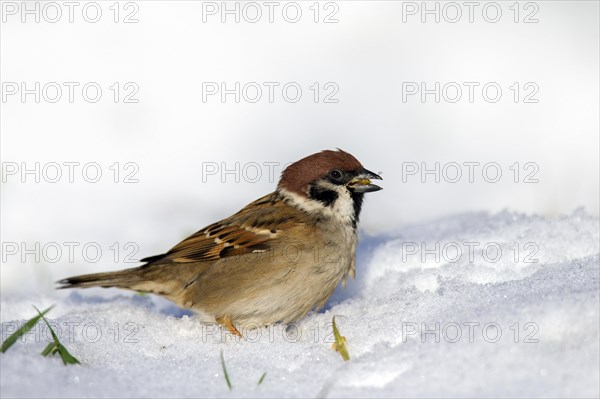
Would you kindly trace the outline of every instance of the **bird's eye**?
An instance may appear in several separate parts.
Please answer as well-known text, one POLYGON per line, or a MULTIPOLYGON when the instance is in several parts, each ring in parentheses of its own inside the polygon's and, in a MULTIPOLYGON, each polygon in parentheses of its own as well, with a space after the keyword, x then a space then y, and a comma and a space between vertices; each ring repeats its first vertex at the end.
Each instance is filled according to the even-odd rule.
POLYGON ((341 178, 343 173, 338 170, 333 170, 330 172, 330 176, 334 179, 337 180, 341 178))

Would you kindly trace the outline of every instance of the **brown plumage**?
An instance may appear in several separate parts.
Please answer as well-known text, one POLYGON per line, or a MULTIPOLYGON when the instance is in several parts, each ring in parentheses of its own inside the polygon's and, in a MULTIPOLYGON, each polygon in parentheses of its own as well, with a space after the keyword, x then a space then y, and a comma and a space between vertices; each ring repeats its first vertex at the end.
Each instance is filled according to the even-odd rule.
POLYGON ((141 259, 147 263, 139 267, 116 272, 101 273, 72 277, 59 281, 60 288, 115 287, 155 293, 166 297, 182 307, 193 309, 199 313, 203 321, 220 323, 239 335, 233 324, 254 327, 280 322, 286 323, 300 319, 313 309, 323 306, 341 279, 354 275, 354 264, 357 239, 356 227, 364 193, 381 189, 371 183, 369 179, 380 177, 364 168, 352 155, 339 150, 321 152, 302 159, 288 166, 283 173, 276 191, 254 201, 232 216, 204 228, 182 241, 164 254, 141 259))
POLYGON ((306 183, 317 179, 334 169, 349 171, 359 170, 361 166, 360 162, 352 155, 341 150, 336 151, 326 150, 319 153, 313 154, 302 159, 288 166, 280 179, 278 186, 299 194, 306 194, 302 191, 308 187, 306 183))

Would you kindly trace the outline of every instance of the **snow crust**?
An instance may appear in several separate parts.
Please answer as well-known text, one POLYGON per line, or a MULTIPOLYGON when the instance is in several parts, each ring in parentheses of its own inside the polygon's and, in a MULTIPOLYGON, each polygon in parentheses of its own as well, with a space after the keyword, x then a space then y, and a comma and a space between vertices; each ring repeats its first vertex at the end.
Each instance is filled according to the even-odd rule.
POLYGON ((64 367, 59 359, 39 356, 50 336, 40 325, 0 357, 1 397, 433 397, 599 397, 600 368, 599 220, 578 209, 572 215, 550 218, 505 212, 497 214, 463 214, 405 228, 388 236, 361 237, 357 280, 336 292, 325 309, 290 327, 278 326, 248 332, 244 341, 239 341, 215 326, 201 324, 190 314, 159 298, 114 290, 60 291, 50 296, 24 295, 1 296, 2 339, 34 313, 31 304, 43 308, 56 303, 48 318, 56 325, 63 342, 83 365, 64 367), (351 360, 346 363, 332 348, 331 320, 334 314, 342 334, 346 336, 351 360), (219 363, 222 350, 233 389, 229 392, 219 363), (266 377, 260 386, 257 381, 265 371, 266 377))

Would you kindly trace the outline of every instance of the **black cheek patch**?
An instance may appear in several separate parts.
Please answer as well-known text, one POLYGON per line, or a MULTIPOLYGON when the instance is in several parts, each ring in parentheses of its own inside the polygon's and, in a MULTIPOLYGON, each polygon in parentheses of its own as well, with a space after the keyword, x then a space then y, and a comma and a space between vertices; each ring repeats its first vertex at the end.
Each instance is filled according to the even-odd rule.
POLYGON ((311 198, 318 201, 322 203, 326 206, 329 206, 335 202, 338 198, 338 194, 334 191, 321 188, 314 186, 310 188, 309 194, 311 198))

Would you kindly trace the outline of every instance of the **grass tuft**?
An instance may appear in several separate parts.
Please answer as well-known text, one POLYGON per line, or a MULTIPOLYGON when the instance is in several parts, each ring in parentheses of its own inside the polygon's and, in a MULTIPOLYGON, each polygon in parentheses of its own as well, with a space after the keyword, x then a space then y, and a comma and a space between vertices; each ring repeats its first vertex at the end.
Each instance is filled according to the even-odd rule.
POLYGON ((267 374, 267 372, 264 372, 260 378, 258 382, 258 385, 261 385, 263 382, 267 374))
POLYGON ((6 339, 2 344, 0 351, 1 353, 5 353, 18 339, 32 329, 45 314, 51 310, 55 306, 51 306, 40 313, 38 309, 38 315, 27 321, 22 327, 17 330, 6 339))
POLYGON ((48 308, 42 312, 38 308, 34 306, 35 310, 37 311, 38 315, 29 320, 20 328, 8 337, 2 344, 0 351, 3 353, 7 351, 18 339, 29 331, 42 319, 50 330, 54 342, 49 343, 41 353, 44 357, 57 354, 58 352, 65 365, 70 364, 80 364, 80 362, 73 356, 67 350, 60 342, 55 332, 45 318, 44 315, 51 310, 54 306, 48 308))
POLYGON ((232 390, 232 385, 230 380, 228 374, 225 364, 224 358, 223 356, 223 352, 221 349, 220 356, 222 368, 224 375, 225 380, 229 390, 232 390))
POLYGON ((70 354, 66 348, 62 345, 57 336, 55 332, 49 323, 45 318, 43 313, 42 313, 34 306, 40 317, 45 323, 49 329, 51 333, 53 339, 52 343, 48 344, 41 354, 45 356, 55 355, 57 353, 59 354, 64 364, 64 365, 73 364, 80 364, 79 360, 70 354))
POLYGON ((338 352, 339 352, 342 357, 344 361, 348 361, 350 359, 349 354, 347 350, 346 343, 346 338, 340 334, 339 330, 335 321, 335 317, 334 315, 332 322, 335 341, 333 345, 333 349, 338 352))

